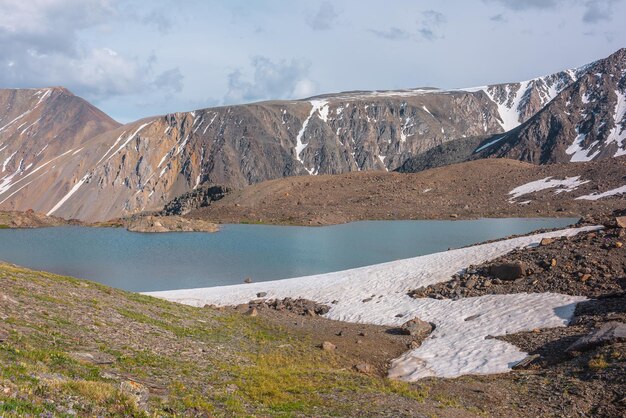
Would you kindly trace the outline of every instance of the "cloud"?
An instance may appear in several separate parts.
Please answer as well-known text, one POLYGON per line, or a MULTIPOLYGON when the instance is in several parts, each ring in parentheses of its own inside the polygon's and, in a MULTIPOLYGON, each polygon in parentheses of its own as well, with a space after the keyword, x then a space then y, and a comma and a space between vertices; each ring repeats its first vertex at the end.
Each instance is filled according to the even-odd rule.
POLYGON ((506 18, 503 14, 499 13, 501 14, 497 14, 490 17, 489 19, 492 21, 500 23, 504 23, 508 21, 507 20, 506 18))
POLYGON ((438 33, 438 29, 448 20, 442 13, 434 10, 428 10, 421 13, 421 18, 418 22, 418 34, 423 38, 430 41, 443 38, 442 34, 438 33))
POLYGON ((0 16, 0 85, 4 87, 33 87, 61 85, 88 99, 94 100, 146 91, 156 81, 167 91, 174 92, 181 89, 182 76, 176 68, 155 76, 153 68, 157 58, 152 55, 146 59, 124 56, 109 48, 89 46, 80 41, 80 31, 103 27, 113 20, 121 17, 115 1, 103 0, 32 0, 26 1, 0 0, 0 9, 4 11, 0 16))
POLYGON ((583 22, 592 24, 597 23, 603 21, 608 21, 612 20, 613 14, 613 5, 619 0, 590 0, 585 2, 585 11, 582 18, 583 22))
POLYGON ((256 56, 251 59, 253 71, 252 81, 248 80, 241 69, 237 69, 228 75, 228 89, 224 99, 224 104, 238 103, 272 99, 289 99, 312 95, 316 89, 316 83, 309 78, 310 63, 305 60, 294 60, 289 61, 281 60, 274 63, 270 58, 263 56, 256 56))
POLYGON ((143 24, 156 28, 160 33, 164 34, 169 33, 173 25, 173 23, 166 11, 162 10, 153 9, 143 15, 140 19, 143 24))
POLYGON ((384 30, 380 30, 370 29, 369 31, 378 37, 382 39, 391 40, 403 40, 411 38, 412 35, 408 32, 399 28, 395 27, 391 27, 390 29, 384 30))
POLYGON ((335 9, 332 3, 326 1, 321 3, 319 8, 314 14, 307 16, 306 23, 314 30, 327 30, 331 28, 333 24, 338 18, 339 14, 335 9))
POLYGON ((509 9, 518 11, 522 10, 539 9, 552 9, 556 7, 562 0, 483 0, 486 2, 492 2, 499 3, 503 6, 509 9))
POLYGON ((498 3, 511 10, 517 11, 540 10, 547 10, 554 9, 565 6, 571 7, 572 5, 584 8, 582 19, 583 22, 591 24, 612 20, 613 16, 613 6, 623 0, 576 0, 569 3, 563 0, 482 0, 487 3, 498 3))
POLYGON ((183 87, 183 82, 184 78, 179 68, 177 67, 172 69, 165 71, 155 77, 154 81, 151 83, 154 88, 159 89, 164 89, 168 93, 176 93, 182 91, 183 87))

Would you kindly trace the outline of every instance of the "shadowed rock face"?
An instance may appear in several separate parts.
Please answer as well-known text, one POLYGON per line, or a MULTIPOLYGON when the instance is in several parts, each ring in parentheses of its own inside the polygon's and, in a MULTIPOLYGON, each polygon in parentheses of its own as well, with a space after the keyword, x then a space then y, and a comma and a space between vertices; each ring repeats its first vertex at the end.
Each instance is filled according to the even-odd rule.
POLYGON ((475 157, 508 157, 539 164, 597 160, 626 154, 626 104, 626 49, 621 49, 606 59, 598 61, 583 68, 576 81, 568 86, 547 105, 525 123, 491 146, 478 153, 475 157))
MULTIPOLYGON (((509 156, 535 162, 561 161, 544 156, 530 146, 502 148, 509 141, 486 147, 484 143, 512 128, 510 135, 520 135, 565 93, 581 86, 610 58, 589 66, 527 81, 461 90, 418 89, 397 91, 351 92, 321 96, 301 101, 276 101, 207 109, 150 118, 120 126, 81 100, 84 107, 73 105, 79 99, 60 89, 42 90, 2 91, 3 95, 18 94, 21 112, 29 112, 24 118, 40 113, 40 109, 52 109, 56 132, 43 134, 11 120, 19 116, 18 110, 4 116, 0 110, 0 129, 13 130, 12 148, 0 149, 0 164, 8 159, 6 173, 0 173, 0 208, 23 210, 29 208, 67 218, 100 221, 147 210, 159 210, 169 201, 202 185, 217 184, 237 188, 272 179, 297 175, 335 174, 365 170, 395 170, 414 156, 446 149, 445 144, 467 138, 480 146, 458 146, 459 155, 451 159, 434 156, 428 160, 443 162, 463 160, 465 151, 480 156, 509 156), (16 138, 32 133, 29 144, 16 138), (55 97, 71 97, 53 105, 55 97), (47 141, 50 146, 37 157, 47 141)), ((536 135, 554 132, 554 127, 539 130, 536 135)), ((594 95, 587 94, 589 104, 597 101, 594 95)), ((568 148, 564 142, 555 149, 568 148)), ((528 136, 528 145, 536 137, 528 136)))

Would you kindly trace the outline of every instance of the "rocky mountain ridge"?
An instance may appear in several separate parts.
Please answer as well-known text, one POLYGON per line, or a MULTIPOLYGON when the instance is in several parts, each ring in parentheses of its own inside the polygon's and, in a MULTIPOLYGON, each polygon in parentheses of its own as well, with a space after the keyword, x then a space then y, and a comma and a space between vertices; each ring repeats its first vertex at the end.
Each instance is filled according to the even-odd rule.
MULTIPOLYGON (((42 91, 24 105, 24 112, 34 117, 40 109, 52 108, 64 114, 49 118, 73 127, 95 126, 90 130, 76 131, 37 159, 31 156, 40 151, 47 136, 37 135, 27 141, 19 136, 30 127, 11 120, 17 116, 0 113, 0 137, 0 162, 6 161, 6 171, 0 174, 0 208, 14 210, 32 209, 53 215, 90 221, 100 221, 148 210, 160 210, 167 202, 202 185, 221 185, 238 188, 272 179, 298 175, 336 174, 368 170, 396 170, 412 158, 456 140, 462 142, 464 138, 481 143, 469 157, 514 155, 496 153, 493 136, 522 131, 567 91, 587 80, 591 71, 609 61, 624 66, 619 53, 590 65, 523 82, 454 90, 420 89, 392 91, 350 92, 320 96, 305 100, 267 102, 213 108, 148 118, 121 126, 92 110, 74 116, 61 105, 52 105, 55 89, 42 91), (17 125, 12 134, 7 133, 17 125)), ((596 96, 589 95, 589 103, 593 102, 596 96)), ((537 162, 552 162, 549 158, 537 162)))

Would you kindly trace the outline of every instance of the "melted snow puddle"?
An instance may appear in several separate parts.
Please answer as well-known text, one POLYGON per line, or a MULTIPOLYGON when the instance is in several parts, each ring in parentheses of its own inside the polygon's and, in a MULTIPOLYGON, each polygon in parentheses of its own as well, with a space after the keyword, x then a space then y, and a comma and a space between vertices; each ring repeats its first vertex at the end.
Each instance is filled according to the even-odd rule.
POLYGON ((535 294, 491 295, 457 300, 413 299, 406 294, 409 290, 449 280, 452 275, 472 264, 478 264, 501 256, 516 248, 537 245, 543 237, 571 236, 583 231, 596 230, 602 227, 585 227, 568 229, 518 238, 337 272, 283 280, 240 285, 156 292, 146 294, 172 301, 200 307, 209 304, 224 306, 242 304, 255 299, 258 292, 267 292, 267 298, 301 297, 332 306, 326 318, 349 322, 396 326, 415 316, 435 324, 437 329, 418 348, 410 351, 393 361, 389 377, 407 381, 414 381, 427 376, 454 377, 466 374, 485 374, 507 372, 513 364, 523 359, 527 355, 511 344, 488 337, 542 328, 566 326, 573 314, 576 304, 586 298, 551 293, 535 294), (480 315, 469 322, 464 320, 473 315, 480 315), (373 301, 363 301, 373 296, 373 301))

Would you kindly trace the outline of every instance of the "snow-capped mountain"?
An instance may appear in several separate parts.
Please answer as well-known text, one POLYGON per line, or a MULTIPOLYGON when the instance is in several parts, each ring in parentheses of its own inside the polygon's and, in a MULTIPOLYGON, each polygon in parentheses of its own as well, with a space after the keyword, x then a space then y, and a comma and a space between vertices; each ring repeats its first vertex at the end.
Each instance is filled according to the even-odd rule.
POLYGON ((621 49, 607 58, 587 66, 578 72, 575 82, 571 83, 565 88, 546 106, 541 109, 525 123, 518 128, 508 133, 486 141, 476 151, 480 157, 489 156, 514 158, 535 163, 572 162, 588 161, 618 156, 626 154, 626 49, 621 49))
MULTIPOLYGON (((583 113, 576 106, 587 106, 587 115, 593 115, 592 106, 604 100, 607 114, 615 110, 610 99, 606 100, 598 89, 619 84, 615 72, 624 67, 623 50, 608 58, 575 70, 569 70, 519 83, 500 84, 469 89, 443 90, 428 88, 394 91, 348 92, 292 101, 273 101, 243 105, 213 108, 149 118, 121 126, 72 94, 62 89, 2 91, 0 97, 13 95, 21 97, 10 111, 0 107, 0 163, 7 161, 0 175, 0 209, 30 209, 63 217, 97 221, 146 210, 158 209, 175 197, 205 184, 219 184, 238 187, 284 176, 330 174, 364 170, 395 170, 412 158, 456 141, 469 141, 476 144, 468 157, 499 155, 527 159, 528 152, 520 150, 516 157, 512 138, 519 138, 561 102, 585 139, 564 141, 563 152, 575 143, 594 153, 592 127, 578 121, 583 113), (584 87, 584 95, 576 103, 575 91, 584 87), (562 100, 566 94, 571 96, 570 105, 562 100), (71 110, 80 102, 84 110, 71 110), (605 82, 599 84, 597 72, 605 82), (44 129, 42 123, 54 123, 44 129)), ((615 126, 607 122, 599 129, 608 135, 615 126)), ((608 156, 608 151, 594 154, 595 159, 608 156)), ((618 141, 622 131, 615 130, 618 141)), ((544 158, 535 162, 551 162, 544 158)))

